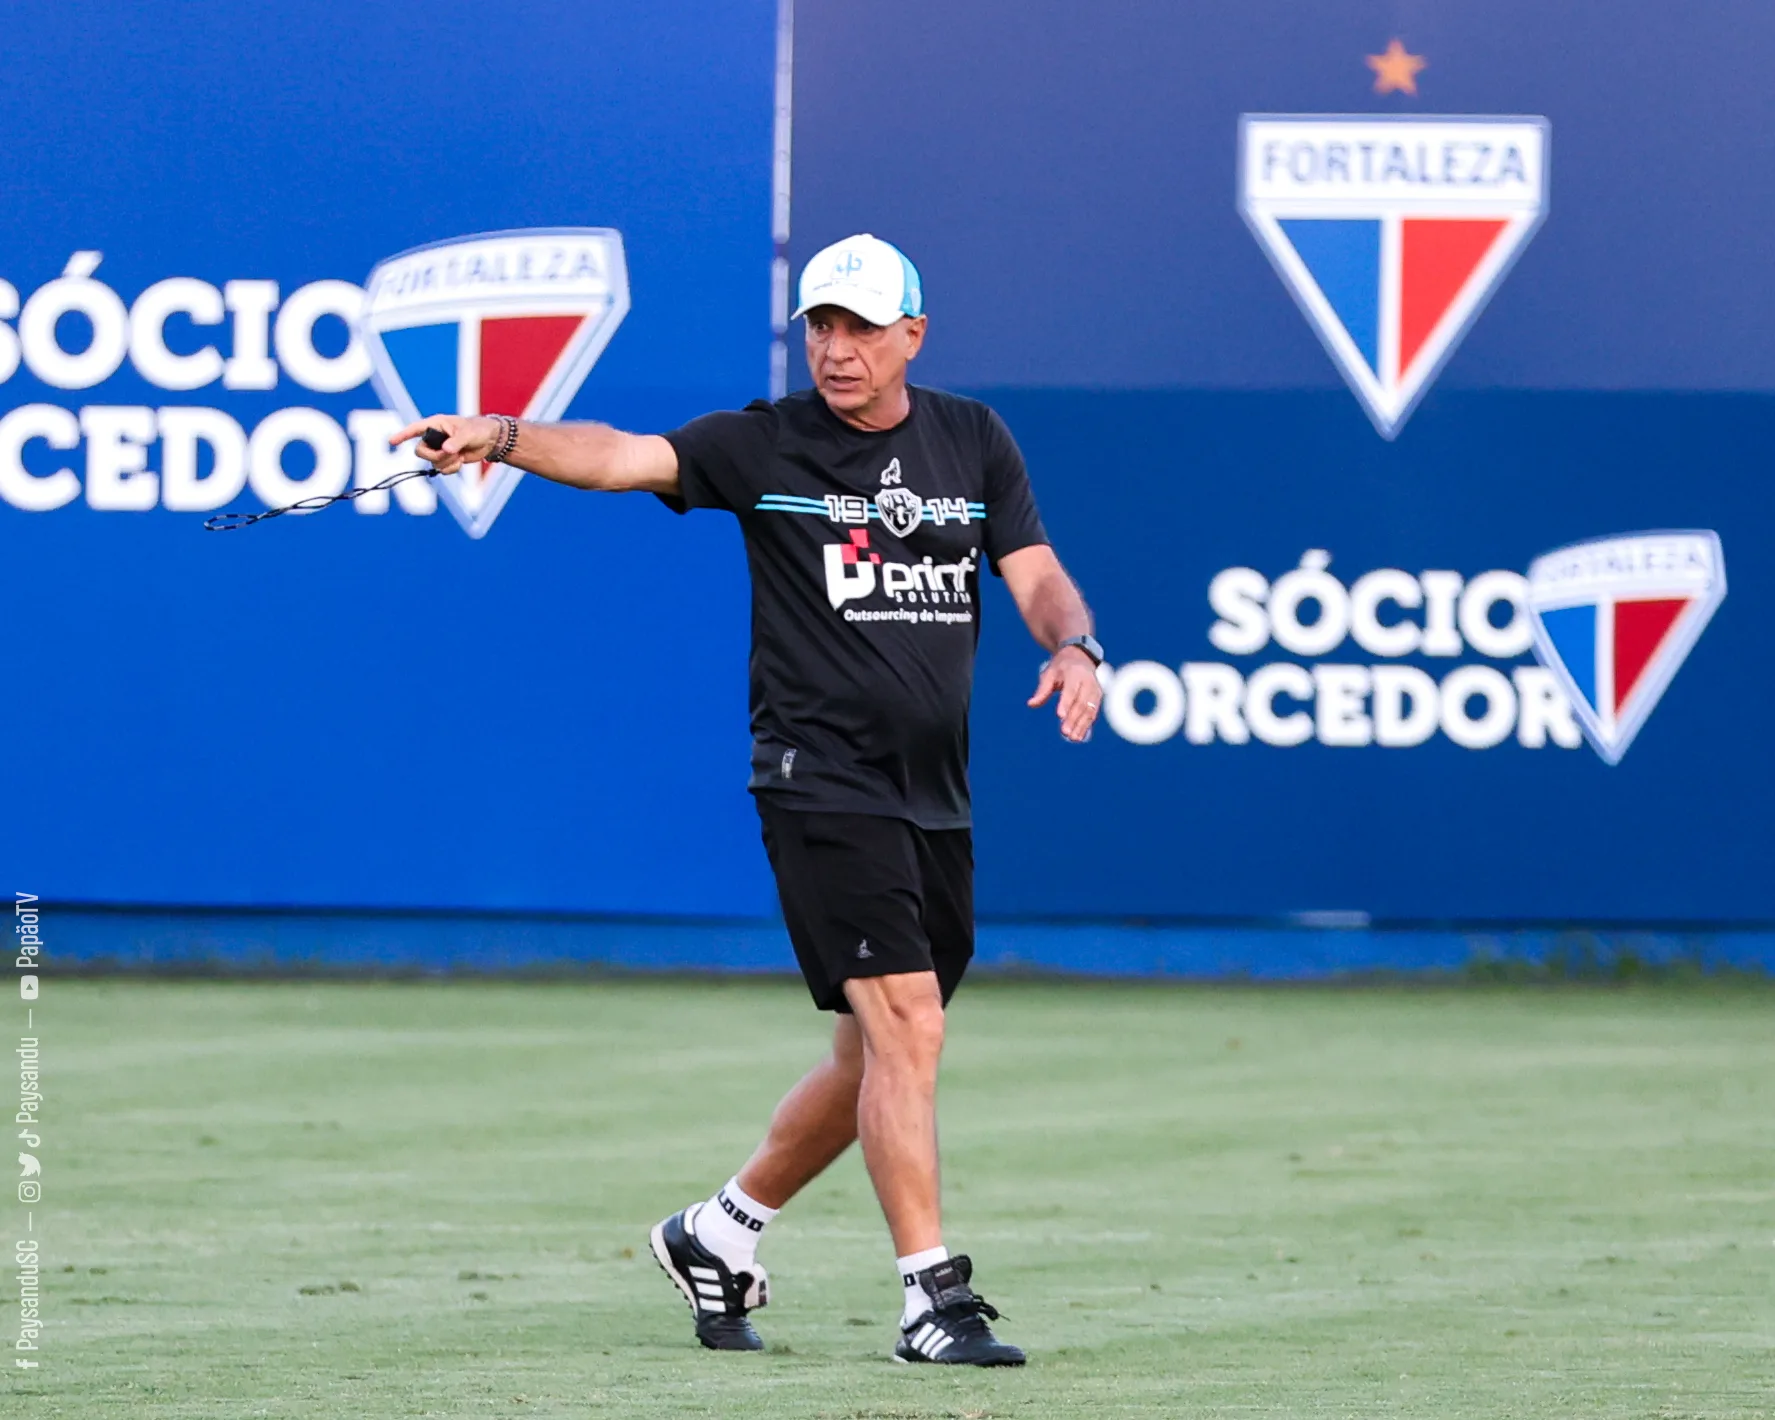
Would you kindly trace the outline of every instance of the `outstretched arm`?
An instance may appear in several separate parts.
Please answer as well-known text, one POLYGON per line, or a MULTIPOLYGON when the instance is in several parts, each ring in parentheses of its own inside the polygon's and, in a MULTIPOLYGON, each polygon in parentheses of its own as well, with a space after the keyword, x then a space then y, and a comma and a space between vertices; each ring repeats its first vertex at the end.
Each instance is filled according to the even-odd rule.
MULTIPOLYGON (((1092 617, 1078 589, 1050 547, 1039 543, 1005 555, 997 565, 1032 636, 1052 653, 1062 640, 1092 632, 1092 617)), ((1079 743, 1087 738, 1097 715, 1101 692, 1092 659, 1076 646, 1057 651, 1043 669, 1029 706, 1040 706, 1058 691, 1056 710, 1064 738, 1079 743)))
MULTIPOLYGON (((639 491, 676 496, 680 491, 677 455, 671 444, 662 436, 629 434, 598 423, 540 423, 521 421, 517 443, 506 461, 515 467, 570 486, 601 491, 639 491)), ((480 462, 496 449, 502 430, 497 420, 479 416, 434 415, 408 426, 390 438, 391 446, 416 437, 429 428, 440 429, 448 438, 436 451, 419 442, 413 451, 436 466, 440 473, 453 473, 465 464, 480 462)))

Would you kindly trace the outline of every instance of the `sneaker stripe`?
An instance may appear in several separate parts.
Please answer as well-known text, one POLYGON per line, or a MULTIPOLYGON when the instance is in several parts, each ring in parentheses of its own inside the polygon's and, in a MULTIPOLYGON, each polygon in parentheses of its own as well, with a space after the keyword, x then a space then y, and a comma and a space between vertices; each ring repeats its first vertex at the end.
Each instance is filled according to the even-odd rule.
MULTIPOLYGON (((707 1348, 717 1350, 761 1350, 763 1345, 745 1318, 748 1306, 737 1297, 739 1277, 728 1274, 721 1260, 703 1251, 686 1224, 695 1211, 694 1207, 666 1219, 649 1230, 649 1247, 655 1261, 691 1307, 698 1339, 707 1348)), ((766 1278, 761 1268, 755 1268, 746 1295, 756 1297, 758 1306, 765 1304, 766 1278)))
POLYGON ((948 1347, 953 1344, 954 1338, 945 1334, 935 1341, 926 1353, 934 1360, 938 1359, 948 1347))
POLYGON ((931 1354, 928 1348, 928 1343, 937 1332, 937 1328, 934 1323, 926 1322, 914 1336, 911 1343, 913 1348, 927 1355, 931 1354))

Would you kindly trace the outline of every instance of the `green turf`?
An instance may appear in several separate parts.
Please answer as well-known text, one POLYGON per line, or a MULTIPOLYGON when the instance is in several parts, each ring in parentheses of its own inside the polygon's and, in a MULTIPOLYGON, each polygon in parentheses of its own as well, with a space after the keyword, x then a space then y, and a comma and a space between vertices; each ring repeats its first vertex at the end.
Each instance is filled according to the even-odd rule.
POLYGON ((764 1248, 777 1302, 758 1316, 769 1354, 717 1357, 693 1346, 687 1309, 647 1256, 645 1227, 725 1179, 823 1036, 799 988, 777 984, 51 984, 38 1016, 51 1106, 45 1144, 48 1345, 43 1371, 7 1374, 8 1415, 270 1417, 520 1416, 1160 1416, 1684 1417, 1768 1415, 1775 1381, 1775 996, 1765 990, 1243 992, 1042 984, 966 990, 953 1013, 942 1108, 951 1245, 974 1254, 983 1291, 1008 1314, 1000 1332, 1032 1351, 1028 1370, 982 1374, 889 1364, 898 1292, 884 1229, 853 1153, 774 1223, 764 1248))

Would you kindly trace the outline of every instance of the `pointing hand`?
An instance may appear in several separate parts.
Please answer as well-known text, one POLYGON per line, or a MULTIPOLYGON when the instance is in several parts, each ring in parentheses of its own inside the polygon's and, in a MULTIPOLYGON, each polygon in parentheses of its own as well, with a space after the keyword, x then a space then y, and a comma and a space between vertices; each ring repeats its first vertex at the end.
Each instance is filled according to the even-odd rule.
POLYGON ((431 415, 407 426, 388 439, 391 447, 422 435, 429 428, 440 430, 447 436, 442 446, 434 450, 421 441, 415 445, 414 452, 437 468, 440 473, 453 473, 466 464, 482 462, 497 447, 502 431, 498 421, 481 416, 431 415))

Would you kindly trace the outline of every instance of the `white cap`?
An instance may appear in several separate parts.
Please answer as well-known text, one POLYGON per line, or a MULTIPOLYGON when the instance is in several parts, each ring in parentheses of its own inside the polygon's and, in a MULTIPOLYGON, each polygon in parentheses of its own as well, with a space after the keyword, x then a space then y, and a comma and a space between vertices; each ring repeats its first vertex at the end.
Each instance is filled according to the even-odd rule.
POLYGON ((896 247, 869 234, 858 234, 824 248, 809 261, 801 274, 798 290, 799 305, 791 318, 798 318, 817 306, 834 305, 851 311, 877 326, 890 325, 903 316, 915 317, 923 313, 922 287, 916 268, 896 247))

